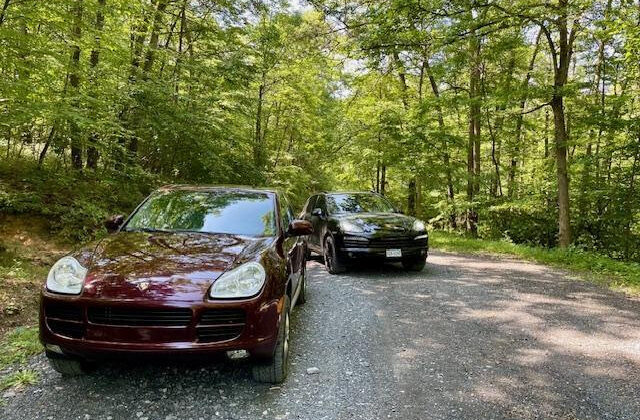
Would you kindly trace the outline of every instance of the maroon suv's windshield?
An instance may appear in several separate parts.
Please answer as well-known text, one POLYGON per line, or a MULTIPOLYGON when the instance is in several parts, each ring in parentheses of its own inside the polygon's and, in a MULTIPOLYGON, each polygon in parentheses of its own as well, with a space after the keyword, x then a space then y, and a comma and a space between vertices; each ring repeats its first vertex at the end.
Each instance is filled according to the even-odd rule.
POLYGON ((222 190, 202 191, 174 190, 160 192, 149 198, 136 212, 125 226, 124 231, 156 231, 220 233, 262 237, 275 235, 276 229, 274 213, 275 209, 274 200, 268 193, 252 191, 222 190))

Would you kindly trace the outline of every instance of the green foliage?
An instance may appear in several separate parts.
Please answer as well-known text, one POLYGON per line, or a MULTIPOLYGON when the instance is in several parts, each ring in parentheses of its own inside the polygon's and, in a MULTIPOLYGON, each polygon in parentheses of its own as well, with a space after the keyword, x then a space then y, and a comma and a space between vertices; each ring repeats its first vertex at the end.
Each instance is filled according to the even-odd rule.
POLYGON ((480 236, 487 238, 503 238, 513 242, 552 248, 556 241, 556 231, 555 222, 557 218, 555 208, 544 208, 536 202, 516 201, 510 201, 502 204, 484 207, 480 212, 480 236))
POLYGON ((48 217, 53 230, 75 241, 100 234, 102 218, 111 213, 128 213, 145 194, 162 183, 191 183, 273 185, 286 191, 297 208, 311 193, 322 189, 374 189, 384 193, 407 211, 451 229, 476 226, 480 236, 548 247, 557 245, 565 174, 557 169, 565 154, 556 152, 555 132, 566 126, 568 198, 574 247, 640 262, 640 134, 639 9, 633 3, 599 0, 559 3, 496 0, 488 3, 403 0, 343 2, 328 0, 310 2, 313 7, 298 12, 284 2, 238 1, 220 3, 158 0, 62 0, 49 5, 37 0, 10 1, 0 19, 0 213, 31 214, 48 217), (558 49, 564 20, 576 43, 558 49), (564 118, 548 106, 554 97, 562 97, 564 118), (570 64, 567 81, 553 68, 570 64), (552 55, 568 51, 571 58, 554 62, 552 55))
POLYGON ((108 215, 128 213, 148 194, 152 186, 158 184, 155 179, 144 173, 133 175, 105 170, 94 172, 80 173, 51 165, 38 168, 35 162, 0 161, 0 178, 5 180, 0 198, 0 213, 40 216, 47 219, 52 232, 71 240, 85 240, 101 232, 104 221, 108 215))

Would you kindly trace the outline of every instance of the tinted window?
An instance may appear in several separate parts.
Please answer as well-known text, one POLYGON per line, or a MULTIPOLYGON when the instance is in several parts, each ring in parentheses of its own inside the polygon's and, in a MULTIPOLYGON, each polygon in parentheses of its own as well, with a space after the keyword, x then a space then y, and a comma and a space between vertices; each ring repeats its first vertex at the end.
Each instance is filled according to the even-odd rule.
POLYGON ((290 205, 288 201, 285 196, 280 196, 280 211, 281 217, 282 229, 287 230, 292 220, 293 222, 293 214, 291 210, 290 205))
POLYGON ((386 199, 380 195, 369 193, 347 193, 343 194, 332 194, 327 196, 327 209, 330 214, 337 213, 353 213, 376 212, 386 213, 395 211, 393 205, 386 199))
POLYGON ((144 203, 140 209, 135 213, 127 224, 125 230, 191 231, 196 232, 233 234, 251 236, 275 236, 275 230, 274 201, 270 195, 262 192, 240 191, 193 191, 175 190, 157 193, 144 203))
POLYGON ((314 207, 322 209, 322 210, 325 214, 327 211, 326 201, 324 196, 323 195, 319 195, 317 198, 317 200, 314 207))
POLYGON ((305 206, 304 212, 307 213, 311 213, 314 208, 317 195, 316 197, 315 195, 310 197, 305 206))

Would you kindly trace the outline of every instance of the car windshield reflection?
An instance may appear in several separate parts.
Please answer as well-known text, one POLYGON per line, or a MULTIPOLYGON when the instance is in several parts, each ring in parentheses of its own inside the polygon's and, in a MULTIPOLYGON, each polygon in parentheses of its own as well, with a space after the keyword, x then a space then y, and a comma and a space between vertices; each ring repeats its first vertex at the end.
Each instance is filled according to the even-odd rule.
POLYGON ((268 193, 256 191, 195 191, 174 190, 163 191, 152 196, 136 211, 124 228, 125 231, 162 232, 178 233, 185 232, 214 233, 261 237, 274 236, 276 229, 274 211, 274 201, 268 193))
POLYGON ((330 214, 349 213, 387 213, 394 212, 394 208, 389 201, 380 195, 369 193, 341 193, 335 194, 327 195, 327 210, 330 214))

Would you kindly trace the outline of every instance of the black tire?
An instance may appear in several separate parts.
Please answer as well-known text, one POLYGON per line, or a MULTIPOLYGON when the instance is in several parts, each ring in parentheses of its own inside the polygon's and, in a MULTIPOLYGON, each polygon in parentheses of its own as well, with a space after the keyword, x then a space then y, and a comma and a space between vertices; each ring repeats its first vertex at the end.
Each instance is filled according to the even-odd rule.
POLYGON ((287 376, 288 370, 289 339, 290 317, 290 304, 288 296, 285 296, 285 304, 283 310, 283 319, 280 323, 277 336, 277 342, 274 354, 272 358, 265 362, 256 362, 253 366, 252 371, 253 379, 258 382, 278 384, 283 382, 287 376))
POLYGON ((47 352, 47 357, 50 364, 53 369, 59 373, 64 376, 80 376, 85 375, 88 371, 88 363, 75 359, 63 357, 56 355, 51 355, 47 352))
POLYGON ((302 269, 301 277, 300 282, 301 282, 300 287, 300 291, 296 302, 296 306, 304 304, 307 300, 306 295, 306 262, 305 262, 302 269))
POLYGON ((333 238, 329 236, 325 239, 324 248, 324 260, 325 266, 327 270, 330 274, 338 274, 346 272, 347 268, 346 264, 337 252, 333 238))
POLYGON ((416 257, 405 259, 402 262, 403 267, 405 270, 419 272, 423 270, 426 264, 426 257, 416 257))

